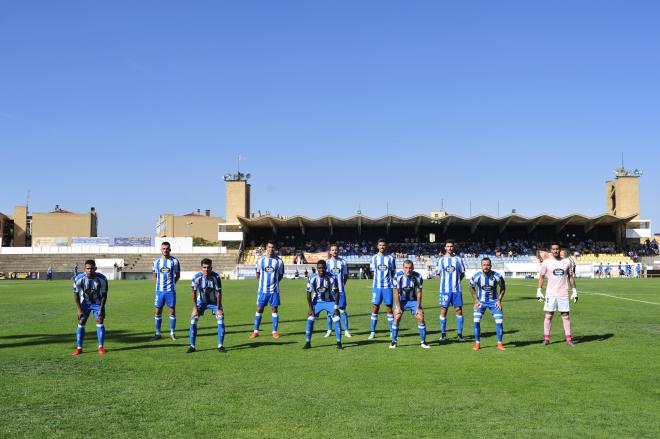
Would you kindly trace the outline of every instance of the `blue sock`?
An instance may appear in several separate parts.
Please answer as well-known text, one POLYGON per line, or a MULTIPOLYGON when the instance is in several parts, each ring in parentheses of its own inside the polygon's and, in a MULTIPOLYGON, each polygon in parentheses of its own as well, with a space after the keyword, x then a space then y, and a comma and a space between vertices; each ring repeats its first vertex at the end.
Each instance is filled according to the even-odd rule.
POLYGON ((497 315, 495 320, 496 324, 497 343, 501 343, 502 342, 503 334, 503 319, 501 315, 497 315))
POLYGON ((262 313, 257 313, 259 312, 255 313, 254 324, 254 331, 258 333, 259 329, 262 317, 262 313))
POLYGON ((170 332, 173 333, 175 332, 176 322, 176 317, 175 315, 171 315, 170 314, 169 319, 170 332))
POLYGON ((397 343, 398 331, 399 326, 398 325, 393 323, 391 326, 391 331, 390 329, 391 335, 391 341, 397 343))
POLYGON ((85 331, 85 327, 79 324, 78 324, 76 332, 77 346, 78 348, 82 349, 85 331))
POLYGON ((426 333, 426 325, 424 324, 418 324, 418 328, 420 337, 420 341, 421 343, 425 343, 426 333))
POLYGON ((475 342, 480 342, 480 322, 482 315, 480 311, 478 310, 473 311, 474 333, 475 342))
POLYGON ((307 320, 306 327, 306 334, 305 332, 307 342, 311 342, 311 337, 313 330, 315 317, 314 316, 310 316, 307 320))
POLYGON ((446 334, 446 317, 442 317, 441 315, 440 320, 440 325, 441 333, 444 337, 446 334))
POLYGON ((378 319, 378 314, 374 313, 372 313, 371 316, 371 324, 370 329, 371 327, 371 332, 375 332, 378 319))
POLYGON ((96 325, 97 329, 96 331, 97 333, 98 345, 101 346, 105 345, 104 344, 105 330, 105 328, 103 324, 98 324, 96 325))
POLYGON ((345 331, 347 331, 349 330, 348 321, 348 315, 346 311, 344 310, 340 310, 340 313, 341 323, 343 326, 345 331))
POLYGON ((333 315, 332 320, 334 323, 334 327, 336 335, 336 340, 338 343, 341 342, 341 336, 340 317, 338 316, 334 316, 333 315))
POLYGON ((192 318, 190 324, 189 336, 190 340, 190 346, 195 347, 196 345, 197 328, 197 324, 198 318, 192 318))
POLYGON ((277 332, 279 320, 278 313, 272 313, 272 332, 277 332))
POLYGON ((457 331, 458 335, 462 335, 463 331, 463 322, 464 320, 462 315, 458 316, 456 316, 457 327, 457 331))
POLYGON ((394 320, 394 315, 392 314, 387 314, 388 325, 390 329, 391 330, 394 320))
POLYGON ((161 333, 162 315, 155 315, 155 330, 157 335, 160 335, 161 333))
POLYGON ((332 315, 328 315, 327 318, 327 329, 328 331, 332 331, 333 328, 332 315))
POLYGON ((223 345, 225 330, 224 321, 224 317, 217 317, 218 338, 218 344, 219 346, 223 345))

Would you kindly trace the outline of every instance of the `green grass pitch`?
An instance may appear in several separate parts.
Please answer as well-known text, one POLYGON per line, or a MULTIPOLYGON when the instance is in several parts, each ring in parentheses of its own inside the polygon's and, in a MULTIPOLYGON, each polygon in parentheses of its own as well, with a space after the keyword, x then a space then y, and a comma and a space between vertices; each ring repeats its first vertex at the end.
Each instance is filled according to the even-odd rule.
MULTIPOLYGON (((472 323, 470 307, 466 307, 465 332, 469 342, 438 345, 437 281, 427 281, 424 300, 431 350, 421 350, 414 318, 408 312, 402 320, 399 349, 389 351, 384 308, 381 313, 377 340, 368 343, 370 284, 367 280, 348 283, 350 324, 354 338, 344 339, 345 351, 336 351, 334 337, 322 338, 326 320, 317 321, 311 350, 303 351, 306 312, 305 281, 283 281, 279 341, 270 337, 270 312, 264 314, 261 337, 254 341, 248 339, 254 317, 255 281, 226 281, 223 288, 227 330, 225 355, 216 351, 215 321, 208 314, 199 320, 198 353, 186 354, 191 303, 187 280, 179 282, 177 341, 148 342, 153 332, 153 283, 145 281, 111 282, 107 311, 106 357, 100 357, 95 351, 96 336, 93 320, 88 325, 84 354, 76 359, 70 355, 75 346, 75 308, 69 282, 0 281, 0 437, 192 437, 353 438, 376 437, 542 437, 647 438, 660 437, 660 280, 579 280, 580 301, 572 307, 572 326, 577 345, 574 349, 563 343, 563 329, 559 316, 555 316, 551 346, 541 346, 543 309, 535 299, 535 281, 509 280, 504 312, 506 353, 496 350, 492 315, 487 313, 482 322, 482 351, 471 351, 472 323)), ((455 338, 455 320, 451 314, 448 324, 450 338, 455 338)))

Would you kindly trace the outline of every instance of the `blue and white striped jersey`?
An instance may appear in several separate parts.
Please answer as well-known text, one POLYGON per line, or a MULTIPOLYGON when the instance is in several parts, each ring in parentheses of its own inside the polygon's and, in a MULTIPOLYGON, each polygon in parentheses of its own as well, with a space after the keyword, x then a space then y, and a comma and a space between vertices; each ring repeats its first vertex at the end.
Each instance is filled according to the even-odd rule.
POLYGON ((279 293, 279 283, 280 279, 284 274, 284 265, 282 260, 278 257, 270 258, 266 256, 261 256, 256 263, 256 272, 260 274, 259 280, 258 293, 279 293))
POLYGON ((108 287, 108 282, 106 277, 100 273, 95 273, 91 279, 88 279, 85 273, 80 273, 74 278, 73 285, 73 292, 79 296, 80 303, 86 305, 101 305, 103 297, 107 297, 108 287))
POLYGON ((204 277, 202 272, 197 272, 192 279, 192 289, 196 294, 196 299, 198 302, 216 305, 216 292, 222 292, 222 282, 217 272, 211 272, 208 277, 204 277))
POLYGON ((180 265, 177 258, 171 256, 167 258, 162 257, 155 260, 153 264, 153 271, 156 275, 156 291, 167 292, 175 292, 175 284, 176 274, 180 274, 180 265))
POLYGON ((505 287, 505 281, 503 276, 496 272, 491 270, 489 274, 487 275, 480 271, 473 275, 469 282, 470 287, 475 289, 477 291, 477 295, 479 302, 492 302, 498 300, 499 294, 505 287))
POLYGON ((396 274, 394 288, 398 289, 400 301, 418 301, 417 293, 417 289, 423 289, 423 277, 417 272, 413 270, 410 277, 406 276, 403 271, 400 271, 396 274))
POLYGON ((396 264, 394 256, 388 254, 388 255, 383 256, 379 253, 371 258, 370 268, 374 275, 373 282, 373 288, 393 288, 393 279, 396 273, 396 264))
POLYGON ((344 278, 348 276, 348 266, 346 262, 341 258, 334 259, 330 258, 326 260, 327 266, 327 270, 331 273, 336 277, 338 289, 340 293, 345 293, 344 278))
POLYGON ((336 297, 335 294, 339 293, 337 283, 337 277, 330 273, 327 273, 323 276, 319 276, 318 273, 314 273, 308 280, 306 292, 313 293, 312 299, 314 303, 319 302, 335 302, 336 297))
POLYGON ((461 276, 465 274, 465 268, 463 260, 460 256, 449 256, 445 255, 438 259, 436 273, 440 278, 440 293, 458 293, 462 292, 461 283, 461 276))

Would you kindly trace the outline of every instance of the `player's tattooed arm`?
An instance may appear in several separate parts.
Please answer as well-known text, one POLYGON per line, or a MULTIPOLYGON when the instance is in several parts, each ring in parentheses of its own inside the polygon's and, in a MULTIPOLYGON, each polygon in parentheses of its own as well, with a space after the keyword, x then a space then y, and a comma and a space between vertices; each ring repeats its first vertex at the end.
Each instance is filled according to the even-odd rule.
POLYGON ((196 298, 196 292, 195 288, 192 288, 192 294, 193 312, 193 316, 199 315, 198 314, 198 310, 196 298))
POLYGON ((474 287, 475 286, 470 285, 470 293, 475 303, 474 304, 473 308, 476 309, 480 307, 480 303, 478 299, 476 291, 474 287))

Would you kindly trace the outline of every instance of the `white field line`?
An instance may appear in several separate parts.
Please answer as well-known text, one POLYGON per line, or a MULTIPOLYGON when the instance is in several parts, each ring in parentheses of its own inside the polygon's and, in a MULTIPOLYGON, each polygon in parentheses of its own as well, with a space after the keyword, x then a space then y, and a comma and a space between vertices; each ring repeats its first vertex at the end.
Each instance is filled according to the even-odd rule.
MULTIPOLYGON (((660 306, 660 303, 653 302, 634 299, 623 297, 616 296, 604 293, 589 291, 583 291, 578 288, 578 292, 581 293, 597 295, 618 299, 623 300, 641 303, 655 305, 660 306)), ((511 284, 515 286, 528 286, 528 285, 509 282, 506 284, 511 284)))

